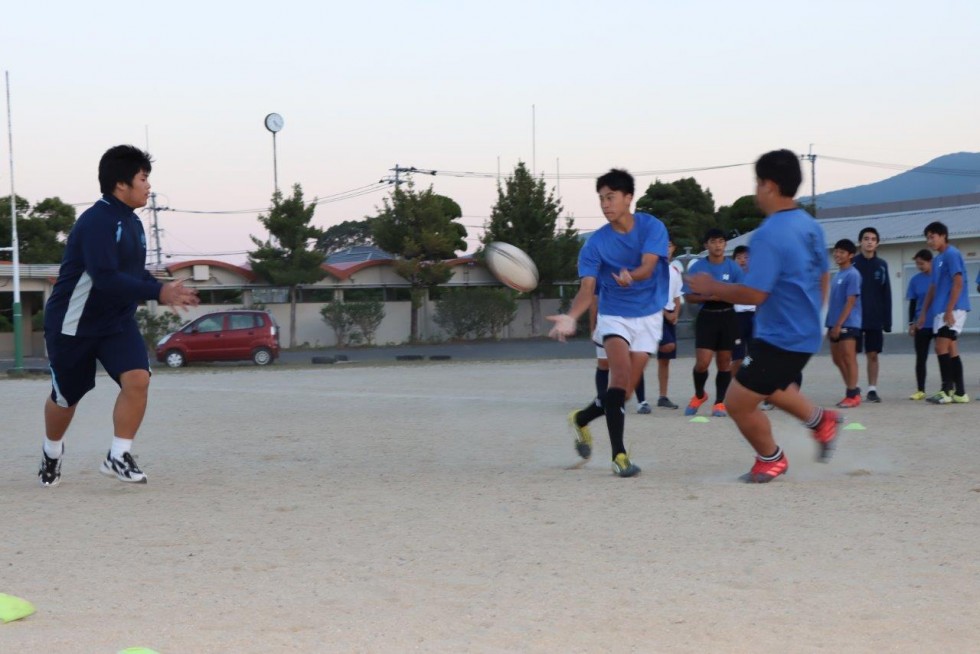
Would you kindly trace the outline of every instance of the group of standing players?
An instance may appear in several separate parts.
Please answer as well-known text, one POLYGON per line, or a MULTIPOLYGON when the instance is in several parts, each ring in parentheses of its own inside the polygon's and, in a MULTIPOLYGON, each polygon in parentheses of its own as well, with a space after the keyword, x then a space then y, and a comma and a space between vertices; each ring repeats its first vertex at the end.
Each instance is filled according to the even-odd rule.
MULTIPOLYGON (((695 394, 685 412, 692 415, 708 398, 704 388, 711 359, 717 362, 715 415, 729 415, 756 453, 756 460, 742 480, 762 484, 787 472, 789 462, 772 435, 771 423, 761 407, 764 401, 795 416, 812 430, 821 462, 831 458, 841 416, 811 403, 799 390, 803 368, 822 343, 821 311, 830 282, 823 229, 793 200, 803 178, 798 157, 787 149, 764 154, 756 163, 756 202, 767 218, 753 235, 750 267, 746 271, 724 256, 725 234, 709 232, 705 241, 710 255, 691 266, 683 286, 685 300, 702 305, 701 315, 711 316, 696 325, 695 394), (735 306, 756 307, 752 354, 744 353, 733 380, 731 366, 735 341, 742 341, 735 306)), ((593 445, 588 423, 604 415, 611 444, 613 473, 630 478, 641 470, 630 458, 624 444, 625 404, 639 381, 651 353, 659 350, 669 292, 668 235, 663 223, 652 215, 631 211, 635 181, 627 172, 615 169, 598 178, 596 187, 607 223, 590 237, 579 254, 580 287, 567 313, 547 317, 554 325, 550 335, 561 340, 576 333, 577 322, 599 297, 593 340, 603 347, 608 365, 608 386, 598 389, 596 400, 569 415, 579 457, 590 459, 593 445)))

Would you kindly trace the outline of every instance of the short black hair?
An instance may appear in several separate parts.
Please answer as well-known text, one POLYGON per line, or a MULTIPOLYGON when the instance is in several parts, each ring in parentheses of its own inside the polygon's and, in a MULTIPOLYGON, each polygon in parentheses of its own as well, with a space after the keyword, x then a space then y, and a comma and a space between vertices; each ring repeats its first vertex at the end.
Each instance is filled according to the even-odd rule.
POLYGON ((635 188, 635 184, 633 176, 625 170, 619 169, 610 169, 610 171, 599 177, 596 182, 596 191, 599 192, 604 186, 613 191, 619 191, 625 194, 634 195, 635 188))
POLYGON ((948 228, 943 222, 935 221, 926 226, 924 230, 924 236, 928 236, 929 233, 945 237, 948 241, 948 228))
POLYGON ((721 238, 727 241, 728 240, 725 232, 720 229, 716 228, 711 228, 706 231, 704 237, 702 241, 703 244, 713 239, 717 238, 721 238))
POLYGON ((928 248, 923 248, 914 255, 913 260, 918 259, 928 262, 932 260, 933 256, 931 252, 928 248))
POLYGON ((733 253, 733 257, 737 257, 743 253, 748 254, 749 252, 749 247, 745 245, 739 245, 734 249, 733 253))
POLYGON ((103 194, 111 195, 115 189, 117 183, 131 185, 134 178, 141 172, 149 174, 152 170, 152 160, 149 154, 131 145, 119 145, 111 148, 104 153, 99 163, 98 173, 100 189, 103 194))
POLYGON ((867 233, 873 233, 877 241, 880 243, 881 239, 879 234, 876 228, 869 226, 862 229, 859 234, 859 241, 863 240, 863 236, 867 233))
POLYGON ((798 155, 787 149, 780 149, 763 154, 755 163, 755 174, 759 180, 775 182, 782 196, 790 198, 794 198, 802 180, 802 171, 798 155))
POLYGON ((839 249, 847 252, 852 255, 856 253, 857 249, 855 243, 849 239, 844 238, 837 241, 833 249, 839 249))

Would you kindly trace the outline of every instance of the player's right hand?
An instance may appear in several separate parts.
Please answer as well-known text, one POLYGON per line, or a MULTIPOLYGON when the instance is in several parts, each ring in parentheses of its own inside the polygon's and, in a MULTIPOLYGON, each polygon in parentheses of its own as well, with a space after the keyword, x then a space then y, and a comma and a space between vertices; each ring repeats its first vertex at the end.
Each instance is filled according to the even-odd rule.
POLYGON ((179 280, 167 283, 162 286, 159 297, 159 302, 175 309, 186 311, 188 307, 197 306, 200 302, 196 289, 187 288, 183 284, 183 280, 179 280))
POLYGON ((566 342, 566 337, 574 335, 576 331, 576 321, 570 316, 566 314, 560 314, 549 316, 545 318, 555 324, 549 332, 549 337, 554 338, 562 342, 566 342))

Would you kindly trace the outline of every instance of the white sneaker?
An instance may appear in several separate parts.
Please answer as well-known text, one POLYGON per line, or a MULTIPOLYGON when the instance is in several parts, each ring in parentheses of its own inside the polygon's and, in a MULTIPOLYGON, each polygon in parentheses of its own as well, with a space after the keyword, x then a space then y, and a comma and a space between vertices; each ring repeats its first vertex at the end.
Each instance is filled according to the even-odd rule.
POLYGON ((645 401, 638 403, 637 410, 637 414, 648 414, 652 413, 652 409, 649 403, 645 401))
POLYGON ((102 463, 100 470, 101 473, 108 476, 115 476, 118 480, 129 483, 147 483, 147 478, 137 465, 135 459, 128 451, 122 455, 122 460, 113 458, 108 453, 106 458, 102 463))

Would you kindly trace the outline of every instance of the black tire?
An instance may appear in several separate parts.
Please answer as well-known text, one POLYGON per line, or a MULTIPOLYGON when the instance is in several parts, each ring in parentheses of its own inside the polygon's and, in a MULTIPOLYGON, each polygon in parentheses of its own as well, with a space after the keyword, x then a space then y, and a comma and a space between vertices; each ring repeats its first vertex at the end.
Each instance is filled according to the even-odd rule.
POLYGON ((263 366, 271 364, 273 361, 272 353, 269 349, 262 347, 255 349, 252 354, 252 360, 256 365, 263 366))
POLYGON ((186 365, 186 358, 183 353, 175 349, 171 349, 165 353, 164 360, 167 366, 171 368, 179 368, 186 365))

